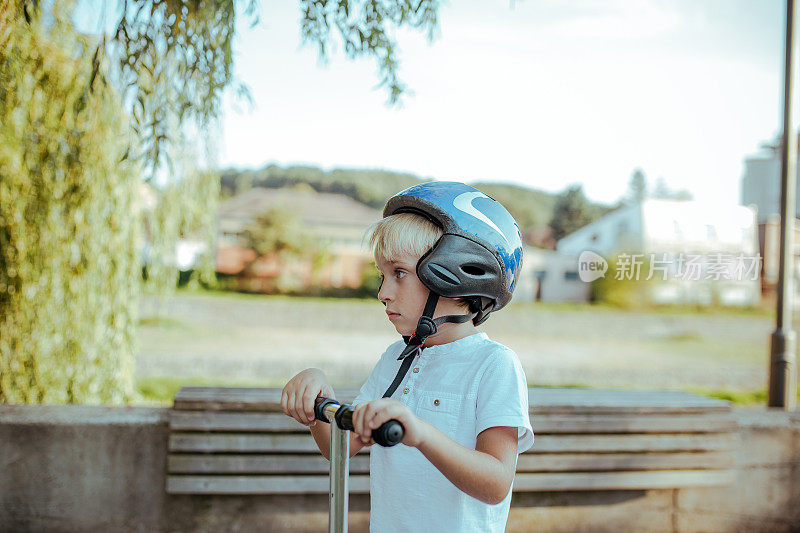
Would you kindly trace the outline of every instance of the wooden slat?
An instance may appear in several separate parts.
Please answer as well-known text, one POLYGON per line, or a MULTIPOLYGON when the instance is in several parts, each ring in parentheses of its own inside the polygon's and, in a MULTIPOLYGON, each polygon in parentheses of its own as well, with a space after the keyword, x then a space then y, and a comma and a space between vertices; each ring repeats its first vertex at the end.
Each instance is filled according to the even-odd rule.
MULTIPOLYGON (((298 494, 329 493, 329 477, 325 475, 293 476, 201 476, 171 475, 167 478, 167 492, 171 494, 298 494)), ((349 480, 350 493, 369 493, 369 475, 350 475, 349 480)))
POLYGON ((669 415, 659 414, 650 415, 628 414, 607 415, 603 414, 536 414, 531 417, 534 434, 581 433, 702 433, 729 432, 735 430, 736 424, 733 418, 724 414, 673 414, 669 415))
MULTIPOLYGON (((732 435, 724 434, 704 434, 694 435, 672 434, 630 434, 623 437, 616 435, 542 435, 537 437, 534 446, 525 453, 539 454, 544 453, 577 453, 590 452, 599 453, 622 452, 691 451, 721 451, 733 449, 734 443, 732 435)), ((284 452, 319 453, 316 443, 306 435, 290 434, 186 433, 172 433, 169 439, 169 451, 174 452, 284 452)))
POLYGON ((658 390, 604 389, 556 388, 529 388, 529 405, 538 407, 535 411, 545 409, 550 413, 556 408, 566 408, 571 412, 581 409, 586 409, 590 411, 607 408, 614 409, 661 409, 673 412, 696 409, 705 410, 726 410, 730 408, 729 402, 680 391, 658 390))
MULTIPOLYGON (((649 472, 556 473, 521 473, 516 475, 513 490, 517 492, 541 492, 579 490, 641 490, 725 485, 733 482, 733 473, 725 471, 653 471, 649 472)), ((323 475, 297 476, 198 476, 170 475, 167 479, 167 492, 171 494, 294 494, 329 493, 329 478, 323 475)), ((351 475, 349 479, 350 493, 369 493, 369 477, 365 475, 351 475)))
POLYGON ((534 445, 527 453, 573 453, 592 452, 597 453, 616 452, 699 451, 720 451, 731 450, 735 444, 731 435, 725 434, 692 435, 672 434, 651 435, 639 434, 631 434, 623 436, 611 435, 543 435, 536 437, 534 445))
MULTIPOLYGON (((735 430, 735 422, 732 417, 718 414, 640 415, 545 414, 532 416, 532 423, 535 435, 550 433, 691 433, 726 432, 735 430)), ((219 411, 172 411, 170 417, 170 426, 173 431, 212 431, 299 432, 308 433, 308 428, 291 418, 281 413, 250 413, 219 411)))
MULTIPOLYGON (((567 472, 657 470, 714 470, 732 468, 734 461, 730 453, 715 452, 711 453, 651 453, 629 454, 543 454, 534 455, 524 454, 518 458, 517 472, 567 472)), ((328 474, 330 462, 318 455, 262 455, 170 454, 168 458, 168 472, 172 474, 236 474, 247 475, 270 474, 328 474)), ((350 459, 350 474, 369 474, 369 456, 359 454, 350 459)))
MULTIPOLYGON (((251 455, 183 454, 170 454, 168 458, 168 472, 174 474, 182 473, 219 474, 241 474, 245 475, 258 474, 328 474, 330 466, 330 462, 320 455, 251 455)), ((369 455, 359 455, 350 458, 350 474, 369 474, 369 455)))
POLYGON ((517 464, 517 472, 571 472, 604 471, 661 470, 674 470, 687 469, 691 470, 712 469, 726 469, 734 467, 734 459, 731 453, 726 452, 688 453, 626 453, 582 454, 523 454, 519 456, 517 464))
MULTIPOLYGON (((677 391, 579 389, 565 388, 530 388, 529 393, 530 411, 539 414, 552 413, 578 414, 582 413, 603 414, 707 413, 731 411, 729 402, 677 391)), ((178 410, 247 411, 280 412, 281 388, 241 388, 183 387, 175 397, 174 408, 178 410)), ((350 389, 337 391, 337 398, 348 404, 355 396, 357 391, 350 389)))
MULTIPOLYGON (((282 389, 278 388, 238 388, 216 387, 182 387, 175 396, 173 408, 177 410, 246 411, 281 412, 280 402, 282 389)), ((336 390, 336 398, 345 403, 350 403, 357 394, 358 390, 336 390)))
POLYGON ((217 434, 187 433, 172 433, 169 438, 169 451, 174 452, 288 452, 319 453, 319 449, 313 439, 306 435, 282 434, 249 434, 221 433, 217 434))
POLYGON ((519 492, 529 492, 583 490, 640 490, 690 487, 719 486, 732 483, 734 476, 732 471, 700 471, 665 471, 631 472, 569 473, 522 473, 516 475, 513 490, 519 492))
POLYGON ((170 417, 170 428, 174 431, 234 431, 243 432, 247 431, 262 432, 302 432, 308 434, 310 429, 295 420, 282 413, 252 413, 209 411, 172 411, 170 417))

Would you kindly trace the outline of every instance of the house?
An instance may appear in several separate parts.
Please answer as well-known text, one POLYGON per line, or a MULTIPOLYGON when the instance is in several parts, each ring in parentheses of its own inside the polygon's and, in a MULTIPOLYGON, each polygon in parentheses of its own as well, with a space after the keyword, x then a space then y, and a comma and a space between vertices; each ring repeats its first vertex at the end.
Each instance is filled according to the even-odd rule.
POLYGON ((580 302, 588 301, 590 294, 590 285, 579 280, 578 271, 578 260, 576 256, 564 254, 551 250, 525 246, 523 253, 523 262, 512 302, 531 302, 544 301, 563 302, 567 301, 580 302))
POLYGON ((362 274, 372 259, 362 242, 365 231, 369 225, 381 218, 381 212, 341 194, 319 193, 309 190, 253 188, 221 203, 218 212, 218 231, 216 261, 217 272, 242 278, 242 288, 257 291, 304 289, 314 286, 324 288, 360 287, 362 281, 362 274), (324 264, 315 268, 310 259, 285 261, 273 256, 257 258, 255 252, 245 247, 241 234, 263 213, 275 207, 287 208, 292 211, 303 229, 318 239, 324 248, 328 257, 324 264))
POLYGON ((760 299, 759 275, 761 260, 758 251, 755 211, 749 207, 692 201, 647 199, 639 203, 621 208, 570 234, 558 242, 556 251, 577 257, 584 251, 591 251, 607 259, 617 256, 617 271, 609 271, 606 275, 626 276, 629 280, 634 273, 644 279, 658 278, 660 282, 651 287, 649 297, 656 303, 720 303, 724 305, 753 305, 760 299))

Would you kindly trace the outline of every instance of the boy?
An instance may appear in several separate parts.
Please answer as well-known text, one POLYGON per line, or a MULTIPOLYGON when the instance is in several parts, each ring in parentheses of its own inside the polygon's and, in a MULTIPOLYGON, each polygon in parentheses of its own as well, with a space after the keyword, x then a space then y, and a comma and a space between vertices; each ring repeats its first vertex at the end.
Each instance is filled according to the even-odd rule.
MULTIPOLYGON (((522 251, 519 229, 510 214, 499 203, 472 187, 455 182, 432 182, 411 187, 388 200, 383 219, 371 228, 370 242, 383 280, 378 295, 390 320, 404 339, 388 347, 354 400, 355 410, 350 445, 351 456, 372 443, 371 431, 390 419, 398 419, 405 428, 403 446, 370 448, 370 530, 375 532, 402 531, 505 531, 517 457, 534 443, 529 417, 526 378, 516 355, 474 328, 510 300, 521 265, 522 251)), ((281 401, 283 412, 308 426, 324 457, 330 458, 330 431, 327 424, 315 424, 313 406, 316 396, 335 397, 331 387, 320 369, 308 369, 295 376, 284 388, 281 401)))

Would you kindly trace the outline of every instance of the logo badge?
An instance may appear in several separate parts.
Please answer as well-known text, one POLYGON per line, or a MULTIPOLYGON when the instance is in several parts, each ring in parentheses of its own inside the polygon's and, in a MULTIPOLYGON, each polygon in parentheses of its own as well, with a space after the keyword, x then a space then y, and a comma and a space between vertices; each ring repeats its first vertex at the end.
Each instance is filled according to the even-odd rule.
POLYGON ((495 223, 490 220, 487 216, 476 208, 472 202, 477 198, 485 198, 489 199, 489 197, 483 193, 477 191, 460 193, 453 201, 454 207, 467 214, 481 221, 493 229, 501 235, 510 248, 512 248, 511 244, 506 236, 495 223))
POLYGON ((608 269, 608 262, 601 256, 592 251, 586 250, 579 255, 578 262, 578 274, 581 281, 589 283, 604 276, 608 269))

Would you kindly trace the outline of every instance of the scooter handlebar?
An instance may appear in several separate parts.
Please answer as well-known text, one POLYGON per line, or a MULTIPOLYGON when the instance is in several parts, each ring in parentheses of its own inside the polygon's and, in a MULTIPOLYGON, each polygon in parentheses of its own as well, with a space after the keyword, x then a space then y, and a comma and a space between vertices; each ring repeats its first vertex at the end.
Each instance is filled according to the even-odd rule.
MULTIPOLYGON (((354 407, 350 405, 342 405, 333 399, 320 397, 315 400, 315 419, 330 423, 330 416, 332 416, 340 429, 351 431, 354 430, 352 418, 354 411, 354 407)), ((401 442, 404 436, 404 429, 401 423, 397 419, 393 419, 386 422, 376 429, 372 431, 372 438, 378 444, 385 447, 391 447, 401 442)))

